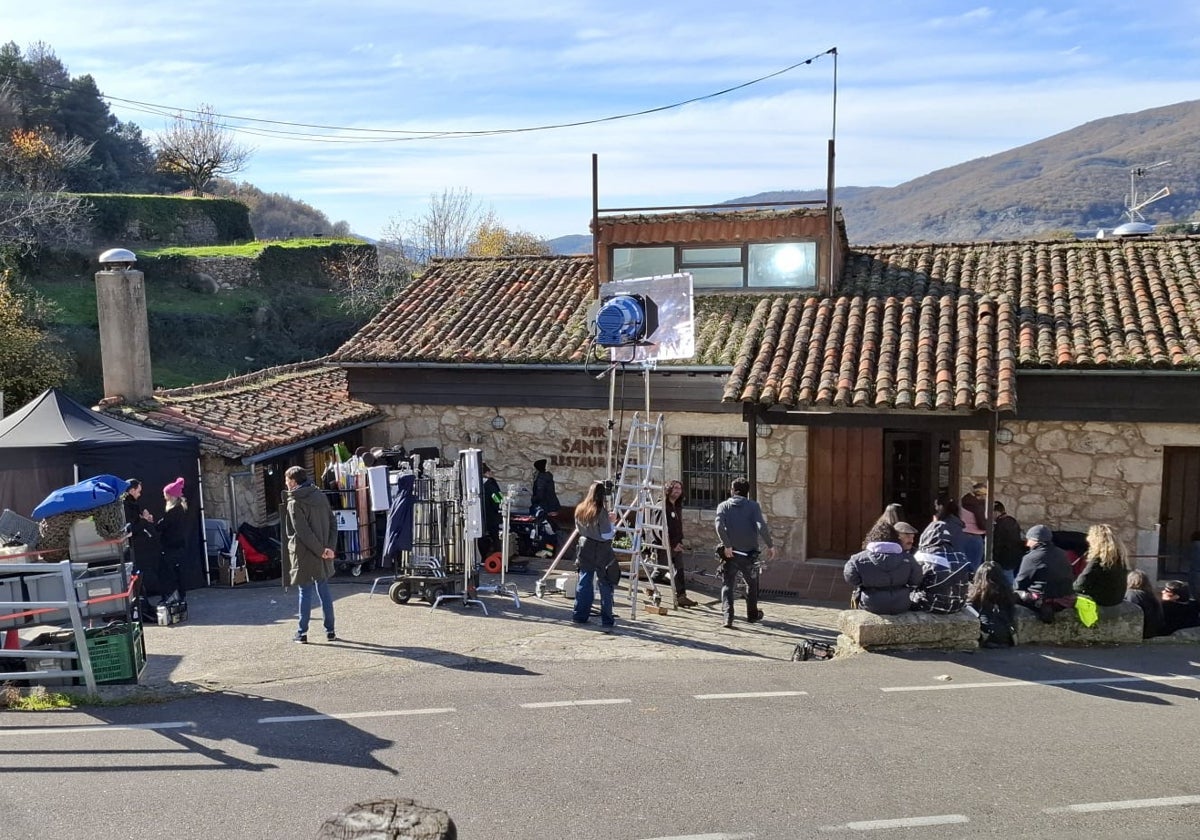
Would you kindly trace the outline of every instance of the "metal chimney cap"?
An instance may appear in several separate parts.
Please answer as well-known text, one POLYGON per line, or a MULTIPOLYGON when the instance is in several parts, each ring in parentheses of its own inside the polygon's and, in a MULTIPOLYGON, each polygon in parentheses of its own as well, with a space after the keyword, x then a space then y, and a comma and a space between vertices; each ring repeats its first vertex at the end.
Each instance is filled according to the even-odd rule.
POLYGON ((123 264, 128 267, 137 261, 136 255, 132 251, 122 248, 113 248, 102 253, 99 257, 99 261, 102 265, 123 264))

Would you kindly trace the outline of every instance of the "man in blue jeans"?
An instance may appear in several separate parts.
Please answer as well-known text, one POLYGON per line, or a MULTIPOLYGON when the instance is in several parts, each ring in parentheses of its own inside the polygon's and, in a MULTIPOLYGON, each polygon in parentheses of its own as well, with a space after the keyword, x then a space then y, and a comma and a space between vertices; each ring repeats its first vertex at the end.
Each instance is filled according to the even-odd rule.
POLYGON ((714 522, 719 541, 720 567, 723 580, 721 599, 724 627, 731 628, 734 622, 734 595, 737 575, 741 575, 746 583, 746 619, 750 624, 762 620, 763 614, 758 607, 758 558, 760 540, 768 549, 768 559, 774 560, 775 554, 770 531, 758 503, 748 498, 750 483, 744 476, 731 481, 731 497, 718 505, 714 522))
POLYGON ((299 624, 292 640, 306 644, 314 589, 321 604, 327 641, 336 641, 333 603, 328 580, 333 572, 337 534, 336 520, 324 493, 313 484, 302 467, 294 466, 285 471, 286 505, 283 517, 283 530, 288 563, 289 581, 299 589, 299 624))

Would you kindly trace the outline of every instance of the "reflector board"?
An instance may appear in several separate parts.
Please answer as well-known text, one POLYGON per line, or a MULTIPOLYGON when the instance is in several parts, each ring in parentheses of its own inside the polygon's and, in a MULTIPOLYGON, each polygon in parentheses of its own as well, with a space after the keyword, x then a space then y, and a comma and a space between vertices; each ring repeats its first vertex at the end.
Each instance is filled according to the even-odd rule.
POLYGON ((661 361, 693 358, 695 350, 695 339, 692 276, 687 273, 614 281, 601 285, 599 291, 600 300, 619 293, 640 295, 650 298, 657 307, 658 328, 639 345, 611 348, 610 355, 611 361, 661 361))

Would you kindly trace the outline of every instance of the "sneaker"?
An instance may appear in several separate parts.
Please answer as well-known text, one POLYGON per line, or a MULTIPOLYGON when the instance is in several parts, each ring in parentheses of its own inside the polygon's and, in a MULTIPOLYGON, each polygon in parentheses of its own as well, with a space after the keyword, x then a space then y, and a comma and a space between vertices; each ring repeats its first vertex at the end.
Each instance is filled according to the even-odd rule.
POLYGON ((685 596, 680 596, 675 599, 676 607, 681 608, 685 608, 697 606, 699 603, 685 596))
POLYGON ((732 619, 728 619, 723 622, 723 628, 731 628, 735 625, 732 619))
POLYGON ((612 625, 604 625, 602 628, 602 633, 608 635, 613 635, 615 632, 615 627, 612 625))
POLYGON ((330 631, 326 633, 326 638, 328 642, 336 641, 337 637, 335 632, 330 631))
POLYGON ((748 617, 747 620, 750 623, 756 623, 762 621, 764 617, 764 613, 760 608, 756 613, 754 617, 748 617))
POLYGON ((297 632, 292 636, 292 641, 301 644, 308 644, 307 635, 297 632))

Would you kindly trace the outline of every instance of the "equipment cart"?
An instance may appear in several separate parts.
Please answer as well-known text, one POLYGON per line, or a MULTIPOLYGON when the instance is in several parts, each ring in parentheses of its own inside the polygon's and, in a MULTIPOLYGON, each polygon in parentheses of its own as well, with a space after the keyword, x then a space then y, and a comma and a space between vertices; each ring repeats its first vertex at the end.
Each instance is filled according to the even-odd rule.
POLYGON ((406 604, 413 596, 435 605, 440 597, 466 595, 466 559, 461 534, 461 515, 459 508, 457 468, 434 467, 432 462, 428 462, 425 471, 415 479, 412 506, 413 528, 412 550, 402 552, 396 562, 395 577, 389 588, 389 599, 398 604, 406 604))

